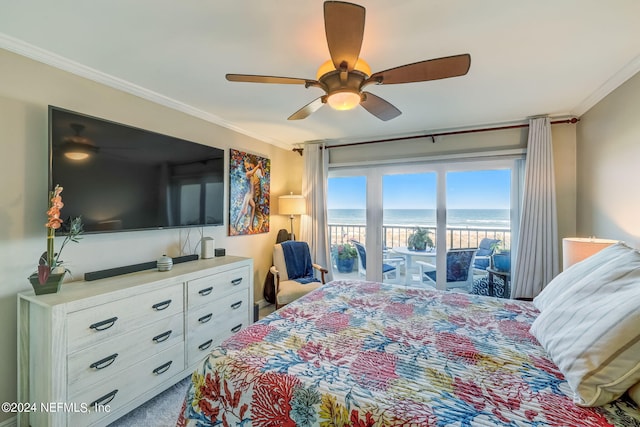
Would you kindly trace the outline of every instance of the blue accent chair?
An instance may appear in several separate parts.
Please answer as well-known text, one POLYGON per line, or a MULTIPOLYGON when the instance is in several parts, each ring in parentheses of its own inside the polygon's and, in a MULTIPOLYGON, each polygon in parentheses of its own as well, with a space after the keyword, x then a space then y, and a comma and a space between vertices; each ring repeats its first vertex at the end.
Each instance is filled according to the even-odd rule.
MULTIPOLYGON (((398 267, 404 263, 404 257, 393 257, 391 258, 384 258, 382 266, 383 279, 392 280, 395 282, 399 281, 399 272, 398 267)), ((361 277, 366 277, 366 251, 364 245, 357 241, 353 240, 351 242, 356 248, 358 256, 358 272, 361 277)))
MULTIPOLYGON (((447 289, 458 288, 463 288, 470 292, 473 285, 473 265, 476 253, 476 249, 457 249, 455 250, 449 250, 446 255, 447 280, 446 285, 447 289)), ((430 263, 418 260, 416 263, 419 268, 421 280, 427 285, 436 287, 436 266, 430 263)))
POLYGON ((486 275, 486 270, 490 265, 490 259, 493 254, 495 250, 495 246, 502 241, 499 239, 483 238, 480 242, 476 253, 475 260, 473 266, 474 270, 474 274, 481 275, 486 275))

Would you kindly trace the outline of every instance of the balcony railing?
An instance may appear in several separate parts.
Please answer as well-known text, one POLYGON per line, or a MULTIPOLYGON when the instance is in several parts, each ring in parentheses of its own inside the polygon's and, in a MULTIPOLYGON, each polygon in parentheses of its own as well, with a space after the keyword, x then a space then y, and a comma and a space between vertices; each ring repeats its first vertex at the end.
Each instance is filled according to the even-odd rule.
MULTIPOLYGON (((467 228, 447 227, 447 240, 446 245, 447 249, 472 248, 476 248, 481 240, 485 237, 502 240, 501 246, 505 249, 510 249, 511 245, 511 233, 509 229, 503 228, 467 228)), ((352 240, 356 240, 362 243, 366 243, 366 226, 362 225, 334 224, 329 224, 329 238, 331 244, 339 244, 352 240)), ((408 226, 386 225, 383 228, 383 244, 384 248, 389 248, 408 245, 408 237, 417 230, 417 226, 408 226)), ((437 247, 436 232, 436 227, 422 227, 427 229, 432 239, 437 247)))

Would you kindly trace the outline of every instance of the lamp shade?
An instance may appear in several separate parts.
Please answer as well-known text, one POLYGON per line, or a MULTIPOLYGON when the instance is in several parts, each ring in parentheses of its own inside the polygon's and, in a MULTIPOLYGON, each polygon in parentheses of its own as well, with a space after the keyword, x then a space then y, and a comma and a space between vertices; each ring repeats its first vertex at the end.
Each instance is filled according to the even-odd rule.
POLYGON ((300 215, 305 214, 306 210, 305 201, 304 197, 301 195, 296 195, 290 194, 290 195, 279 196, 279 214, 284 215, 300 215))
POLYGON ((572 265, 583 260, 609 246, 618 242, 618 241, 609 239, 589 238, 582 238, 572 237, 572 238, 563 238, 563 270, 565 270, 572 265))

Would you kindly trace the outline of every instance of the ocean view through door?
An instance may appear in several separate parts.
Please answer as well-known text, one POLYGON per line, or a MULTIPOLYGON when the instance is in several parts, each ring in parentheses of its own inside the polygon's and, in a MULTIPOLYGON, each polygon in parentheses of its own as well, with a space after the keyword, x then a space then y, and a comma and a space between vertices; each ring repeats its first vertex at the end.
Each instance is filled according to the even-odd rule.
MULTIPOLYGON (((515 161, 502 161, 424 165, 415 165, 409 174, 406 167, 392 166, 360 170, 360 176, 343 176, 348 171, 340 170, 340 176, 330 174, 328 189, 328 221, 332 249, 345 242, 360 241, 368 252, 369 264, 376 262, 375 274, 366 274, 367 279, 413 286, 436 286, 441 289, 450 288, 451 284, 447 279, 451 272, 447 267, 448 252, 469 248, 476 249, 483 239, 499 240, 503 249, 509 249, 512 241, 512 218, 514 214, 514 190, 512 184, 515 161), (422 241, 425 235, 427 242, 426 248, 415 248, 412 240, 422 241), (437 274, 443 270, 448 274, 437 274)), ((486 277, 486 272, 476 268, 461 291, 471 291, 473 282, 486 277)), ((346 277, 339 272, 334 277, 346 277)))

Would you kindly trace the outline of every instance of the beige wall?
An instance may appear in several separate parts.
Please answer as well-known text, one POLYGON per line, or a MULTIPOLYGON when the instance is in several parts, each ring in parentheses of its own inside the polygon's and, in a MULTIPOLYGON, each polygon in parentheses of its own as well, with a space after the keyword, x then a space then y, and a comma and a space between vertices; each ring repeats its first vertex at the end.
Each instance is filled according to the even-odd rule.
POLYGON ((640 191, 637 186, 640 181, 640 72, 612 92, 584 115, 578 127, 577 176, 577 234, 581 236, 593 235, 604 238, 620 239, 635 247, 640 249, 640 191))
MULTIPOLYGON (((301 192, 302 159, 298 154, 272 146, 202 120, 5 51, 0 49, 0 146, 2 150, 0 161, 0 271, 2 282, 0 290, 0 401, 16 401, 16 293, 31 289, 26 277, 34 271, 38 257, 45 249, 45 228, 47 200, 48 104, 222 148, 231 147, 269 157, 272 163, 271 199, 290 191, 301 192)), ((85 272, 154 260, 164 253, 176 257, 187 236, 187 230, 160 230, 94 235, 86 235, 80 244, 67 246, 64 256, 75 277, 80 278, 85 272)), ((204 234, 215 238, 216 246, 226 248, 228 254, 253 257, 255 265, 255 300, 262 300, 262 285, 271 262, 272 249, 279 228, 288 228, 288 216, 271 215, 271 233, 252 236, 227 237, 226 227, 204 227, 204 234)), ((188 247, 194 247, 199 238, 199 229, 192 229, 188 247)), ((12 416, 1 413, 0 423, 12 416)))

